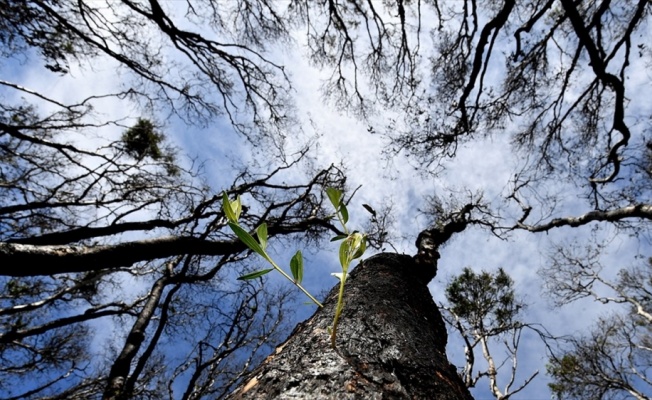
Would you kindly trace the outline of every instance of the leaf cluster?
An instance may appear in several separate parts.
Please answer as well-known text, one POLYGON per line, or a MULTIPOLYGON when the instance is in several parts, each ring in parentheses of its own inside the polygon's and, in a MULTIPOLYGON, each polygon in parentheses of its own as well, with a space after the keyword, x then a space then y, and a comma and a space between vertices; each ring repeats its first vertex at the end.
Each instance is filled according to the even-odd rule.
POLYGON ((455 277, 448 285, 445 292, 446 298, 451 306, 451 311, 461 319, 467 321, 472 327, 496 334, 508 330, 518 324, 517 318, 524 305, 517 300, 514 291, 514 282, 501 267, 494 274, 484 271, 477 273, 467 266, 459 276, 455 277))
POLYGON ((136 123, 122 134, 121 139, 124 145, 126 153, 135 159, 140 161, 149 156, 152 160, 163 162, 169 175, 178 176, 180 172, 178 167, 175 166, 175 157, 174 152, 170 149, 161 147, 165 139, 165 135, 157 131, 155 125, 148 119, 139 118, 136 123))
POLYGON ((367 242, 366 235, 356 231, 350 232, 346 225, 349 219, 348 211, 344 200, 342 191, 334 188, 327 188, 326 192, 336 212, 336 216, 340 223, 344 233, 333 238, 331 241, 337 241, 342 240, 339 250, 339 259, 342 270, 340 273, 332 273, 340 282, 340 286, 333 324, 330 331, 331 337, 331 346, 336 349, 337 328, 340 316, 344 306, 344 289, 350 265, 352 261, 361 257, 366 250, 367 242))
MULTIPOLYGON (((291 277, 281 269, 266 251, 268 236, 267 224, 263 222, 256 230, 257 239, 239 225, 238 221, 242 212, 241 200, 239 196, 234 200, 229 199, 225 191, 222 197, 222 208, 228 221, 228 225, 240 240, 251 250, 259 255, 273 267, 260 270, 240 276, 239 280, 249 280, 259 278, 274 270, 277 271, 301 290, 319 307, 323 307, 301 284, 303 277, 304 265, 301 250, 297 251, 290 261, 291 277)), ((365 252, 367 245, 366 235, 356 231, 350 232, 346 225, 349 219, 348 211, 341 190, 329 187, 325 191, 335 210, 335 216, 341 224, 344 234, 337 235, 331 241, 342 241, 339 250, 339 260, 342 268, 342 272, 331 274, 340 280, 340 289, 333 322, 330 332, 332 348, 336 348, 337 325, 344 306, 344 289, 350 266, 352 261, 361 257, 365 252)))
POLYGON ((291 277, 281 269, 266 251, 268 239, 268 233, 267 224, 264 222, 256 228, 256 232, 257 240, 248 232, 239 225, 238 221, 242 212, 242 203, 239 195, 235 200, 230 200, 224 191, 222 198, 222 208, 228 220, 228 225, 236 235, 248 248, 256 253, 272 265, 272 268, 260 270, 240 276, 238 279, 243 280, 249 280, 259 278, 274 270, 276 270, 287 279, 308 296, 310 300, 320 307, 323 305, 307 291, 301 284, 303 277, 303 256, 299 249, 291 259, 290 264, 291 277))

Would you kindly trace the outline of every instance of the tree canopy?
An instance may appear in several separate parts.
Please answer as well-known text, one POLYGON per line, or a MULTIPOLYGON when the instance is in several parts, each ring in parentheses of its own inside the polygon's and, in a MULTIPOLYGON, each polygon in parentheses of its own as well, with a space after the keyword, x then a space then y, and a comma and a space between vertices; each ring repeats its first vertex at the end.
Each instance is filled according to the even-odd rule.
MULTIPOLYGON (((546 234, 530 255, 474 263, 473 255, 457 256, 468 265, 504 267, 518 290, 519 278, 537 280, 560 305, 589 297, 612 306, 627 304, 625 312, 599 317, 596 329, 549 350, 552 391, 579 398, 586 393, 605 398, 615 390, 649 397, 649 373, 640 372, 623 387, 583 391, 575 385, 592 385, 573 376, 580 365, 584 375, 617 374, 586 365, 601 339, 609 351, 631 350, 633 355, 615 369, 645 371, 644 347, 649 321, 645 268, 637 260, 650 257, 652 174, 651 111, 647 95, 651 86, 651 2, 542 0, 496 2, 419 0, 324 0, 142 1, 0 0, 0 283, 0 396, 7 398, 212 398, 226 395, 283 335, 283 317, 296 307, 286 287, 276 288, 274 280, 236 282, 235 277, 259 268, 245 245, 230 232, 221 205, 223 195, 245 199, 240 224, 251 233, 265 221, 275 250, 282 258, 288 243, 305 245, 315 253, 312 263, 328 266, 322 239, 344 234, 332 219, 325 188, 341 189, 350 208, 357 207, 372 247, 418 254, 418 261, 452 257, 453 240, 463 236, 496 255, 546 234)), ((449 300, 465 305, 474 273, 470 271, 449 300)), ((313 278, 312 289, 326 289, 320 278, 313 278)), ((492 284, 511 286, 511 279, 492 284)))

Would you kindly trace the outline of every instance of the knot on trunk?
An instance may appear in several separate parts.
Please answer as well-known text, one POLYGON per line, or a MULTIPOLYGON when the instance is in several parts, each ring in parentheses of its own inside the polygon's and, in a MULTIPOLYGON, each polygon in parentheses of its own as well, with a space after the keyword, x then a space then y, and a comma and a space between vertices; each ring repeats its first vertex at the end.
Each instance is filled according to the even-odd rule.
POLYGON ((437 262, 440 257, 438 250, 439 244, 435 241, 432 229, 420 233, 415 244, 418 250, 417 254, 413 257, 418 270, 417 275, 426 283, 433 279, 436 275, 437 271, 437 262))
POLYGON ((451 238, 453 234, 461 232, 466 228, 469 223, 468 216, 475 205, 471 204, 467 204, 459 211, 451 214, 442 222, 438 222, 435 227, 422 231, 418 236, 415 245, 418 249, 416 254, 414 260, 418 268, 418 276, 427 283, 435 277, 437 272, 437 264, 440 257, 439 248, 451 238))

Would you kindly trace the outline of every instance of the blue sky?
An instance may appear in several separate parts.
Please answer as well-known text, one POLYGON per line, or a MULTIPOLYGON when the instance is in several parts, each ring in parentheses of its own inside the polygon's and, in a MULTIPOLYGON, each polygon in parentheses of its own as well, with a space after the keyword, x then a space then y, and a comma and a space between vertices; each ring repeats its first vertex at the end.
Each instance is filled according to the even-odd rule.
MULTIPOLYGON (((418 173, 419 164, 402 153, 385 160, 381 154, 388 144, 385 137, 368 133, 368 126, 385 126, 390 118, 397 118, 400 114, 391 110, 379 112, 364 122, 350 113, 336 110, 322 95, 323 80, 327 74, 310 64, 306 56, 305 43, 297 31, 296 42, 282 47, 270 47, 268 54, 273 60, 285 65, 293 86, 292 95, 300 128, 290 133, 286 143, 289 153, 309 141, 313 143, 309 155, 316 168, 324 168, 333 163, 343 162, 346 168, 349 188, 361 187, 349 206, 353 227, 363 225, 368 217, 361 205, 365 203, 377 208, 389 201, 393 203, 395 247, 400 253, 415 254, 414 241, 419 232, 427 227, 428 219, 420 211, 427 195, 445 195, 451 190, 483 191, 486 201, 501 207, 511 176, 525 161, 511 150, 509 135, 498 135, 476 140, 460 148, 456 158, 446 164, 447 170, 435 178, 418 173)), ((514 233, 506 240, 499 240, 485 230, 473 228, 456 237, 441 252, 438 275, 429 286, 436 301, 443 301, 443 289, 450 278, 467 266, 492 271, 502 267, 515 281, 517 291, 529 305, 522 318, 527 322, 543 324, 554 335, 575 334, 591 326, 598 315, 606 313, 610 308, 589 300, 579 301, 561 308, 553 308, 550 298, 545 296, 543 280, 537 271, 548 264, 553 246, 576 240, 582 244, 590 237, 591 225, 579 229, 561 228, 547 234, 514 233)), ((233 180, 233 164, 250 165, 257 159, 259 166, 270 168, 280 163, 266 152, 254 152, 244 138, 237 135, 226 119, 218 119, 204 127, 189 126, 174 118, 164 121, 165 115, 153 114, 164 123, 165 131, 181 155, 204 163, 204 178, 217 193, 233 180)), ((73 67, 70 74, 63 78, 44 70, 40 63, 29 63, 19 68, 12 62, 1 65, 3 78, 47 94, 52 98, 65 103, 76 102, 92 94, 113 92, 125 83, 113 64, 104 61, 85 63, 81 68, 73 67)), ((550 397, 545 370, 548 355, 536 336, 525 334, 519 356, 519 377, 525 377, 538 369, 539 375, 516 399, 546 399, 550 397)), ((597 234, 607 242, 602 260, 611 273, 630 264, 636 255, 652 256, 649 238, 633 238, 607 228, 597 234)), ((338 271, 336 244, 324 242, 321 249, 306 249, 306 287, 313 293, 319 293, 337 283, 329 274, 338 271)), ((635 114, 650 115, 649 93, 651 73, 640 65, 630 71, 632 86, 628 88, 635 114)), ((581 213, 586 209, 575 186, 552 181, 546 188, 558 194, 563 201, 561 215, 581 213)), ((137 107, 125 107, 124 103, 98 101, 95 108, 104 119, 136 118, 142 115, 137 107)), ((118 137, 119 129, 105 129, 101 137, 71 136, 75 142, 93 144, 118 137)), ((286 266, 294 250, 283 244, 270 243, 278 263, 286 266)), ((448 356, 453 364, 463 363, 461 342, 450 335, 448 356)), ((472 392, 477 399, 491 398, 484 380, 472 392)), ((283 176, 288 180, 301 180, 307 176, 301 168, 295 168, 283 176)), ((297 320, 307 317, 312 311, 311 307, 298 305, 297 320)), ((135 295, 146 286, 124 285, 135 295)), ((281 283, 281 277, 270 275, 270 282, 281 283)), ((498 360, 504 351, 498 345, 495 351, 498 360)), ((424 49, 429 40, 423 36, 424 49)))

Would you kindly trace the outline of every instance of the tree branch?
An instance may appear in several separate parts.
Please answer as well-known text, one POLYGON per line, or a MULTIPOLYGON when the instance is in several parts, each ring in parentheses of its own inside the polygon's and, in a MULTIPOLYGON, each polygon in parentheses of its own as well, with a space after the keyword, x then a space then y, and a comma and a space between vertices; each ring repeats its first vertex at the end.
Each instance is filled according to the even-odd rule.
POLYGON ((586 213, 578 217, 570 217, 556 218, 547 223, 536 225, 529 225, 522 222, 517 222, 516 228, 524 229, 531 232, 545 232, 555 228, 566 226, 575 227, 581 226, 596 221, 602 221, 615 222, 631 218, 636 218, 652 220, 652 205, 644 204, 638 204, 606 211, 597 210, 586 213))
POLYGON ((94 271, 105 269, 129 266, 142 261, 164 258, 180 254, 205 255, 221 255, 232 254, 242 251, 246 248, 241 241, 214 241, 204 240, 192 237, 162 237, 160 238, 134 241, 110 245, 100 245, 91 247, 70 245, 62 246, 41 246, 0 242, 0 276, 31 276, 94 271))

